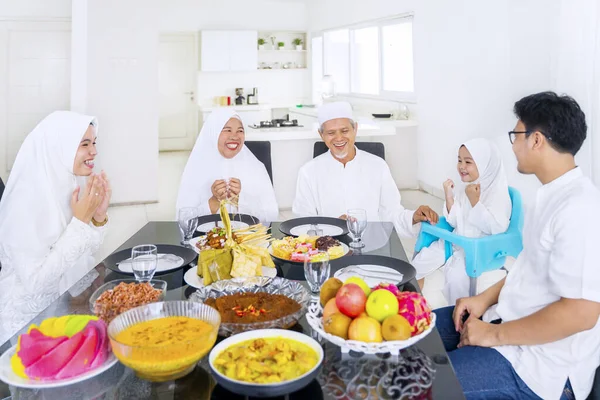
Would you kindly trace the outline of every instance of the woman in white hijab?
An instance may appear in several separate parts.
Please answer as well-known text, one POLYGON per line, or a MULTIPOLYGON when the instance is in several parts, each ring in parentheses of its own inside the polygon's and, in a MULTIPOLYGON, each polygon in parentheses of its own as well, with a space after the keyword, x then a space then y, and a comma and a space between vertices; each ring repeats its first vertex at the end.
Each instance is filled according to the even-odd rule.
MULTIPOLYGON (((512 208, 506 176, 499 151, 493 143, 485 139, 473 139, 461 145, 459 149, 457 168, 462 184, 456 185, 449 178, 443 185, 446 199, 443 211, 448 223, 455 228, 454 233, 461 236, 476 238, 505 232, 509 225, 512 208)), ((444 242, 440 240, 425 248, 413 258, 412 265, 417 269, 417 278, 422 287, 425 277, 444 265, 445 279, 444 294, 450 305, 455 304, 457 298, 469 296, 469 278, 465 271, 464 251, 455 245, 452 256, 444 263, 445 255, 444 242)))
POLYGON ((238 204, 238 212, 254 216, 265 222, 271 222, 277 219, 279 213, 274 190, 264 164, 258 160, 244 144, 245 136, 243 124, 239 116, 230 109, 222 109, 212 112, 204 124, 183 172, 177 202, 177 210, 186 207, 196 207, 200 216, 217 213, 221 199, 229 199, 238 204))
POLYGON ((106 213, 111 194, 111 189, 104 173, 97 175, 92 174, 96 152, 95 146, 97 123, 94 117, 66 111, 59 111, 51 114, 38 124, 24 141, 15 160, 0 206, 0 321, 0 344, 6 340, 26 324, 60 295, 82 278, 94 265, 92 255, 102 243, 108 218, 106 213), (77 185, 76 176, 88 177, 86 186, 81 188, 77 185))

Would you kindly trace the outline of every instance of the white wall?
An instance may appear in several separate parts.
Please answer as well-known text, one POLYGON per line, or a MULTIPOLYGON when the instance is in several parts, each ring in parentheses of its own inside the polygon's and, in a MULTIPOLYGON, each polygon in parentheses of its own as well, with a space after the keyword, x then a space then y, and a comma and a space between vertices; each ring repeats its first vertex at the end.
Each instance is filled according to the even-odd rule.
POLYGON ((98 160, 99 167, 105 169, 111 180, 113 188, 112 203, 150 202, 158 200, 158 29, 159 13, 158 0, 75 0, 87 2, 87 9, 79 4, 73 8, 73 26, 78 29, 87 29, 86 35, 76 35, 73 47, 80 50, 87 45, 88 51, 78 51, 73 53, 72 61, 74 66, 86 69, 85 77, 80 76, 72 81, 73 98, 78 100, 73 105, 76 110, 96 115, 99 121, 98 160), (84 42, 77 45, 77 38, 84 42))
POLYGON ((160 30, 165 32, 172 31, 195 31, 205 29, 219 29, 223 30, 232 29, 283 30, 306 30, 307 22, 307 14, 306 7, 303 1, 246 0, 229 0, 225 1, 205 0, 159 0, 160 6, 160 30))
MULTIPOLYGON (((372 2, 333 0, 322 2, 311 0, 309 7, 310 30, 320 30, 414 11, 415 85, 418 103, 418 177, 424 186, 434 188, 440 193, 442 181, 455 174, 456 149, 462 142, 472 137, 486 137, 497 141, 503 152, 510 183, 522 191, 527 202, 539 185, 534 178, 518 175, 506 132, 514 127, 515 121, 512 111, 513 103, 525 95, 544 90, 555 90, 571 94, 579 101, 588 116, 594 112, 588 87, 591 83, 587 76, 593 65, 586 61, 593 41, 592 14, 594 0, 582 0, 575 3, 587 3, 585 8, 574 7, 572 2, 557 0, 549 1, 543 0, 488 2, 465 0, 451 2, 436 0, 417 2, 412 0, 396 1, 377 0, 372 2), (588 41, 580 41, 587 34, 588 41)), ((588 142, 577 159, 587 174, 591 171, 591 154, 588 142)))
POLYGON ((38 17, 49 18, 69 18, 71 14, 71 4, 72 0, 0 0, 0 19, 11 18, 33 18, 38 17))

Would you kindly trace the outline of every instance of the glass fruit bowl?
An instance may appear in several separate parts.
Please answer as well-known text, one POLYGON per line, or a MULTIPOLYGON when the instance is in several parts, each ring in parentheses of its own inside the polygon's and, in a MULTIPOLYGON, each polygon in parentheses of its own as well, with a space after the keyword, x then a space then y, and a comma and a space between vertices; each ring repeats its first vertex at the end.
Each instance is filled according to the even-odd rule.
POLYGON ((250 285, 240 285, 239 281, 234 280, 226 281, 220 281, 218 285, 213 285, 199 289, 190 296, 189 301, 194 302, 202 303, 212 298, 216 299, 220 297, 241 293, 261 293, 278 294, 283 295, 297 302, 300 306, 299 310, 276 319, 260 322, 242 323, 222 322, 219 329, 219 335, 225 337, 248 331, 260 329, 287 329, 295 325, 306 313, 311 300, 311 293, 299 282, 279 277, 275 277, 271 279, 266 278, 250 285))
POLYGON ((134 370, 140 378, 156 382, 178 379, 192 372, 198 361, 208 353, 215 344, 221 320, 219 313, 214 309, 203 304, 186 301, 170 301, 153 303, 126 311, 115 318, 108 327, 108 332, 113 352, 120 362, 134 370), (117 339, 120 333, 137 324, 153 321, 150 325, 152 331, 158 330, 168 317, 187 317, 208 323, 209 329, 192 338, 186 338, 185 333, 179 333, 169 332, 169 337, 165 339, 166 344, 158 344, 162 339, 153 338, 152 342, 148 341, 141 345, 134 346, 123 343, 117 339))

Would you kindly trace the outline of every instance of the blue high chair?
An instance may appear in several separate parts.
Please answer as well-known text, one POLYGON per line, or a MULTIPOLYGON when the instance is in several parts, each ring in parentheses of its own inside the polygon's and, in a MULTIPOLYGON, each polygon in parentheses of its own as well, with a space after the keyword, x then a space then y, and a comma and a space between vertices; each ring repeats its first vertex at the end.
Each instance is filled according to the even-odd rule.
POLYGON ((415 247, 415 254, 439 239, 445 240, 445 261, 449 259, 453 252, 453 244, 464 249, 465 255, 466 272, 470 279, 469 295, 474 296, 477 291, 477 278, 483 273, 501 268, 504 264, 507 256, 517 257, 523 248, 522 241, 522 233, 524 220, 521 194, 515 189, 509 186, 509 193, 512 204, 512 211, 509 226, 506 232, 479 238, 470 238, 457 235, 451 232, 454 230, 443 217, 439 220, 438 224, 434 226, 428 223, 423 223, 415 247))

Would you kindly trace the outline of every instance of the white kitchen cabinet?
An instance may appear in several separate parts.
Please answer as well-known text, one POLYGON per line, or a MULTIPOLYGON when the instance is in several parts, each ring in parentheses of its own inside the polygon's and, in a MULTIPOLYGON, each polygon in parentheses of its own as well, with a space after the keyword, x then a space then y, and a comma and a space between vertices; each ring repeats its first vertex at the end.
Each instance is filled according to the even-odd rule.
POLYGON ((203 72, 226 71, 256 71, 258 61, 257 44, 258 32, 250 30, 231 31, 213 30, 206 30, 201 32, 201 69, 203 72))

